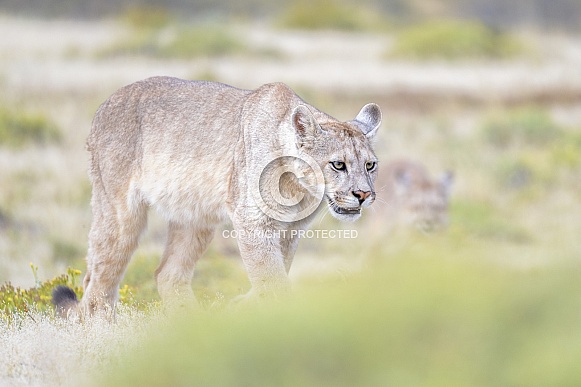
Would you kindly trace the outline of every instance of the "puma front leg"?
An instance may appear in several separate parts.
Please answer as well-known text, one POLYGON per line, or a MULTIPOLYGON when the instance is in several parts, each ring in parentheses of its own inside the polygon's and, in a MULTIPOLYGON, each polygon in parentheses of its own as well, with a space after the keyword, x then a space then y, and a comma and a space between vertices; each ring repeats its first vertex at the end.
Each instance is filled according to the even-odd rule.
POLYGON ((285 265, 285 258, 282 248, 282 238, 279 232, 270 227, 260 224, 245 223, 235 222, 234 226, 236 231, 238 244, 242 260, 247 272, 252 288, 248 296, 253 296, 266 297, 274 294, 274 296, 287 293, 290 289, 290 283, 285 265))

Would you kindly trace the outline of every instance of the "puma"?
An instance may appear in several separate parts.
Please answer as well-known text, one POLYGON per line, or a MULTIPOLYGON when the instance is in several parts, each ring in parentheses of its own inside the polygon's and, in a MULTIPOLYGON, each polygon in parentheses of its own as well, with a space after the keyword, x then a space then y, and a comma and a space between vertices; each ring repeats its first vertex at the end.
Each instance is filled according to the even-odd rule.
POLYGON ((337 219, 351 221, 360 217, 362 210, 375 200, 374 182, 377 172, 377 161, 371 143, 381 123, 381 112, 376 104, 366 104, 352 121, 341 122, 307 104, 283 83, 266 84, 255 90, 242 90, 220 83, 184 80, 167 77, 153 77, 121 88, 101 105, 95 115, 87 144, 90 157, 91 202, 93 217, 90 233, 83 298, 79 301, 67 288, 56 288, 52 298, 61 314, 75 313, 90 315, 99 310, 114 310, 120 282, 146 223, 148 208, 152 207, 164 216, 168 224, 167 244, 155 276, 160 295, 164 301, 194 299, 191 283, 196 263, 208 246, 217 227, 229 220, 238 234, 237 244, 252 287, 249 295, 257 296, 284 293, 289 287, 288 274, 298 242, 292 234, 273 231, 306 229, 318 209, 325 206, 337 219))

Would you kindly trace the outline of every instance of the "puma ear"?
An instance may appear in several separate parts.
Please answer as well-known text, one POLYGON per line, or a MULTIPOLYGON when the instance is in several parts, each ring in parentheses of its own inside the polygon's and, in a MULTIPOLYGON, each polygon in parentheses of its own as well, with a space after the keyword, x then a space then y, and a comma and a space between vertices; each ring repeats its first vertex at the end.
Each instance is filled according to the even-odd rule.
POLYGON ((403 195, 407 193, 410 188, 412 184, 412 178, 408 172, 406 171, 398 171, 395 176, 395 186, 397 195, 403 195))
POLYGON ((365 105, 358 114, 354 121, 365 135, 370 138, 374 137, 381 123, 382 115, 381 111, 378 105, 374 103, 370 103, 365 105))
POLYGON ((448 170, 443 173, 440 179, 440 183, 444 193, 448 196, 450 195, 451 189, 454 182, 454 172, 448 170))
POLYGON ((312 113, 309 108, 304 105, 298 105, 294 110, 291 116, 291 121, 294 128, 297 140, 297 143, 300 147, 306 141, 310 139, 314 139, 317 132, 321 130, 320 126, 316 121, 312 113))

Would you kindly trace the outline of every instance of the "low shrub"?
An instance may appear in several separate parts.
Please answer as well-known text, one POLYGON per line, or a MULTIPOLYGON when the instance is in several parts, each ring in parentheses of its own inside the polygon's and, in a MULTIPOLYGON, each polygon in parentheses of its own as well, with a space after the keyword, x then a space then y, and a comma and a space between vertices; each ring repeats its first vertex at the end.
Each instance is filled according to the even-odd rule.
POLYGON ((38 144, 42 145, 50 143, 55 143, 60 141, 62 136, 60 131, 52 121, 42 114, 24 110, 20 111, 4 108, 0 108, 0 146, 19 147, 30 144, 38 144))
POLYGON ((79 282, 80 271, 71 268, 67 269, 67 273, 46 281, 42 282, 38 279, 38 267, 30 263, 33 274, 35 278, 36 286, 29 289, 24 289, 14 286, 9 282, 0 286, 0 319, 11 320, 15 314, 27 314, 31 316, 35 313, 43 313, 52 312, 54 308, 51 303, 52 291, 55 287, 62 285, 71 287, 80 298, 83 294, 83 290, 79 282))
POLYGON ((127 38, 97 53, 97 57, 134 56, 146 56, 158 58, 171 58, 186 59, 200 57, 212 57, 234 55, 247 52, 248 48, 239 38, 229 31, 221 27, 210 25, 198 25, 194 26, 183 26, 175 29, 149 30, 136 30, 127 38))
POLYGON ((120 17, 122 22, 135 29, 159 29, 168 25, 171 21, 171 16, 169 11, 161 6, 145 5, 134 5, 127 7, 120 17))
POLYGON ((444 59, 448 60, 461 59, 499 59, 511 57, 524 52, 524 45, 514 37, 494 30, 478 22, 452 21, 432 21, 411 26, 403 30, 397 35, 394 47, 390 52, 390 56, 420 60, 435 59, 444 59))
MULTIPOLYGON (((80 278, 81 271, 73 268, 68 268, 66 273, 45 281, 38 280, 38 267, 31 263, 30 265, 35 279, 35 286, 28 289, 24 289, 13 285, 9 282, 0 285, 0 319, 10 321, 17 315, 28 315, 32 320, 34 315, 43 314, 53 315, 54 307, 51 302, 52 294, 53 289, 59 286, 67 286, 73 289, 79 299, 83 296, 83 289, 80 278)), ((125 305, 135 306, 138 308, 144 307, 135 301, 134 290, 129 285, 123 285, 119 291, 119 302, 125 305)))
POLYGON ((195 27, 183 28, 178 30, 168 42, 158 44, 155 54, 157 56, 171 58, 189 58, 205 56, 213 57, 230 55, 242 53, 246 50, 246 46, 241 40, 231 33, 223 28, 218 26, 197 26, 195 27))
POLYGON ((360 4, 354 5, 338 0, 296 0, 290 4, 286 10, 279 16, 276 24, 283 28, 313 30, 367 31, 382 28, 386 23, 379 14, 371 10, 360 4))
POLYGON ((5 211, 0 205, 0 230, 1 230, 7 227, 11 224, 11 218, 7 211, 5 211))

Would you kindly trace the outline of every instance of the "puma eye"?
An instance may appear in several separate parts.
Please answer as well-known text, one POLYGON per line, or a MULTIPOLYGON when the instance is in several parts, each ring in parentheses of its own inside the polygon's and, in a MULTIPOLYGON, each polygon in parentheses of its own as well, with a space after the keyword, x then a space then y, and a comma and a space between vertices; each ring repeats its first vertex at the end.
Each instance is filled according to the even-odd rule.
POLYGON ((331 164, 334 169, 338 171, 342 171, 346 169, 346 165, 344 162, 340 161, 335 161, 331 162, 331 164))
POLYGON ((368 161, 365 166, 367 171, 371 171, 375 169, 376 165, 376 162, 372 161, 368 161))

